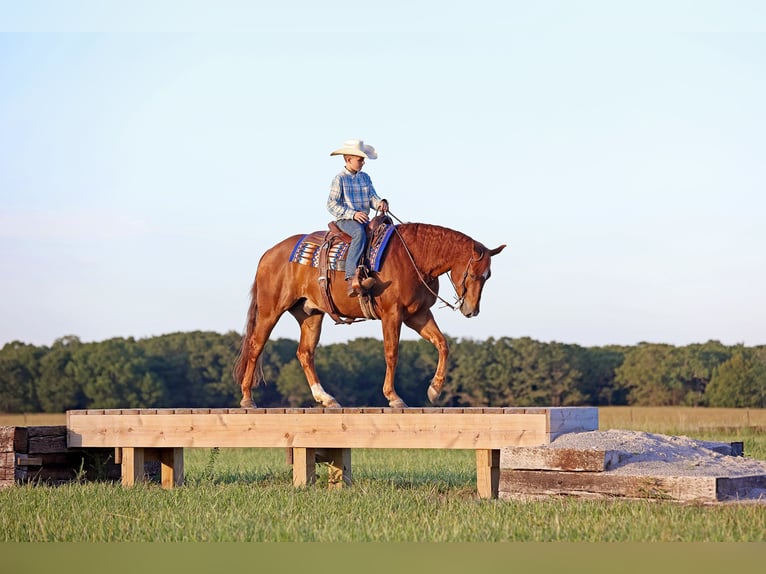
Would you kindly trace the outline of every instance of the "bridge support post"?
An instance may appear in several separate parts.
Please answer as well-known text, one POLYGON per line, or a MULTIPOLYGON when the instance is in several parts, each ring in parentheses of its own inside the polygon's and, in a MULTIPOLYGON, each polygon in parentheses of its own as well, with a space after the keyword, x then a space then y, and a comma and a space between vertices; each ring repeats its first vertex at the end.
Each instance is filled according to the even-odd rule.
POLYGON ((132 486, 144 482, 145 476, 144 464, 148 461, 159 461, 161 466, 161 482, 162 488, 167 489, 183 485, 184 475, 183 448, 141 448, 121 447, 121 477, 123 486, 132 486))
POLYGON ((479 498, 487 499, 490 498, 498 498, 500 469, 499 470, 500 454, 500 449, 476 449, 476 465, 477 487, 479 498))
POLYGON ((310 448, 292 447, 292 455, 288 455, 288 460, 293 466, 293 485, 299 487, 315 484, 316 480, 316 463, 328 463, 328 487, 332 489, 341 488, 352 484, 351 457, 351 448, 310 448))

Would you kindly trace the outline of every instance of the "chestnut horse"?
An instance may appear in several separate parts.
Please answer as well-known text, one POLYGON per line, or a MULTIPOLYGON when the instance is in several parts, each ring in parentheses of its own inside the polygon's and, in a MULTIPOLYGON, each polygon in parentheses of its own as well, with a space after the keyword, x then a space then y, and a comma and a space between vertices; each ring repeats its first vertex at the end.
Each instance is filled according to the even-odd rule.
MULTIPOLYGON (((402 408, 407 406, 394 389, 394 376, 398 358, 402 322, 438 349, 438 361, 436 372, 426 394, 433 403, 440 394, 445 380, 448 351, 448 345, 434 318, 430 309, 437 299, 440 275, 448 272, 458 298, 456 306, 466 318, 478 315, 483 287, 490 276, 491 257, 501 252, 505 244, 491 250, 463 233, 439 226, 416 223, 402 223, 391 237, 378 272, 370 273, 377 281, 371 292, 377 314, 381 319, 386 365, 383 393, 391 407, 402 408)), ((254 409, 251 388, 262 380, 260 357, 266 343, 279 318, 288 310, 300 324, 300 338, 297 355, 315 400, 326 407, 341 407, 337 400, 322 388, 315 369, 315 350, 319 342, 323 318, 327 310, 322 294, 318 268, 287 261, 301 234, 288 238, 266 251, 259 263, 251 291, 251 300, 241 350, 234 369, 234 375, 242 390, 241 407, 254 409)), ((343 271, 330 271, 330 292, 339 315, 350 318, 364 318, 359 299, 348 296, 343 271)))

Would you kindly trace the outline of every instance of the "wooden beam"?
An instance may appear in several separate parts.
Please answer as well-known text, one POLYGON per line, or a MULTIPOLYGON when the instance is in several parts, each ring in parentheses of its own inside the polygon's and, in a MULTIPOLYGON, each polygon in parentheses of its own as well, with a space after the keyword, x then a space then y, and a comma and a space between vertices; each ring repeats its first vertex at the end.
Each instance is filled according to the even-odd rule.
POLYGON ((589 449, 552 448, 548 446, 538 447, 508 447, 500 450, 500 468, 518 470, 545 470, 583 472, 600 472, 605 471, 616 466, 620 459, 620 452, 589 449))
POLYGON ((538 446, 549 442, 547 413, 441 413, 399 414, 395 413, 299 414, 214 414, 210 413, 166 414, 158 411, 154 414, 111 414, 93 415, 68 413, 68 443, 70 447, 289 447, 366 448, 402 448, 495 449, 507 446, 538 446))
POLYGON ((664 476, 622 475, 605 472, 567 472, 500 469, 499 497, 503 499, 530 498, 555 495, 578 496, 588 498, 610 498, 621 497, 635 499, 676 500, 674 501, 705 503, 739 497, 747 497, 749 489, 766 488, 766 476, 730 477, 694 476, 664 476))

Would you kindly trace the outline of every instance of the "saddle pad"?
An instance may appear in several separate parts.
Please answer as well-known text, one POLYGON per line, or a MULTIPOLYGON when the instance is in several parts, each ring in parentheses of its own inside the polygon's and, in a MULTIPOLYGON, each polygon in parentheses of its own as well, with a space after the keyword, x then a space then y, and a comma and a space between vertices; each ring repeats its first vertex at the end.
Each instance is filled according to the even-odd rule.
MULTIPOLYGON (((305 235, 298 240, 289 258, 289 262, 315 267, 319 267, 319 259, 320 249, 322 242, 323 233, 319 232, 305 235), (321 239, 316 239, 318 235, 321 239)), ((347 243, 340 241, 336 241, 332 246, 328 253, 328 264, 330 269, 336 271, 345 271, 345 258, 348 247, 347 243)))
MULTIPOLYGON (((304 235, 297 242, 289 258, 289 262, 318 267, 319 262, 319 253, 325 233, 320 231, 304 235)), ((371 271, 378 271, 382 263, 383 256, 390 237, 395 229, 394 225, 385 224, 386 228, 383 232, 377 235, 380 239, 369 247, 367 255, 371 271)), ((328 254, 328 263, 331 270, 344 272, 346 255, 348 250, 348 243, 338 240, 332 244, 328 254)))

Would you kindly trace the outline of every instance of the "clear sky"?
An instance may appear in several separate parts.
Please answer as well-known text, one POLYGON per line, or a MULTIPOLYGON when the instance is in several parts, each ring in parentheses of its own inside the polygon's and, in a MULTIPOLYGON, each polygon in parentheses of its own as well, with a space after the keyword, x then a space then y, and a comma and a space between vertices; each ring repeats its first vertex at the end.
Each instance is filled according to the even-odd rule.
MULTIPOLYGON (((766 345, 766 3, 758 1, 610 1, 256 2, 24 2, 0 0, 0 345, 16 340, 45 346, 70 333, 88 341, 196 330, 242 331, 258 259, 265 250, 288 235, 322 229, 330 219, 325 204, 331 179, 342 168, 342 159, 328 155, 346 139, 359 137, 377 148, 380 157, 365 168, 397 217, 459 229, 490 247, 509 245, 494 261, 479 317, 470 319, 438 306, 434 315, 445 333, 456 338, 521 337, 590 345, 660 342, 682 345, 714 339, 729 344, 766 345)), ((322 343, 381 335, 379 322, 339 327, 326 318, 322 343)), ((272 336, 298 339, 297 324, 286 315, 272 336)), ((453 297, 445 278, 441 292, 453 297)))

